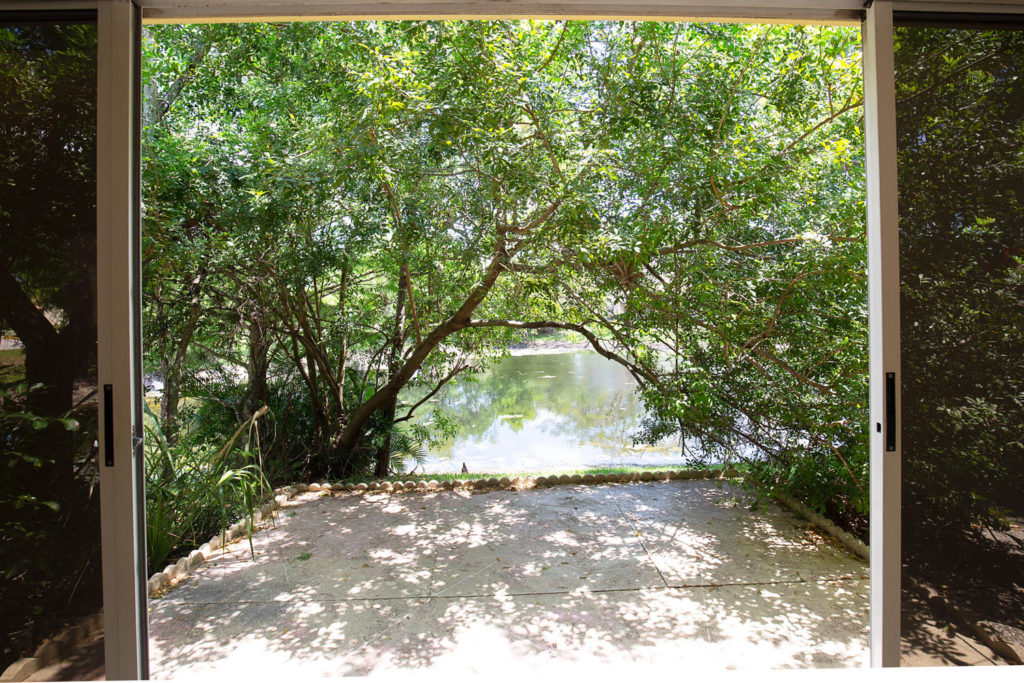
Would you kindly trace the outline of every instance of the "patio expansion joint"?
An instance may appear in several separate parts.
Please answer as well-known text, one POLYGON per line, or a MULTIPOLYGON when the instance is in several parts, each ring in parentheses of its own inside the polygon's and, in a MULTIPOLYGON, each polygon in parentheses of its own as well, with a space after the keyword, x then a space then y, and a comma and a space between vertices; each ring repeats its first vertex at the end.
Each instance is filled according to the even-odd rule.
MULTIPOLYGON (((220 601, 175 601, 152 606, 157 610, 164 606, 239 605, 284 604, 292 602, 321 603, 332 603, 383 602, 417 602, 422 605, 435 600, 452 600, 503 597, 536 597, 558 595, 572 595, 577 593, 578 588, 571 590, 507 592, 503 593, 470 593, 450 595, 421 595, 377 597, 317 598, 305 598, 294 600, 242 600, 220 601)), ((584 594, 607 594, 649 591, 669 591, 682 589, 699 590, 703 593, 720 588, 731 587, 748 587, 779 586, 818 583, 837 583, 866 580, 865 576, 844 576, 812 579, 803 578, 772 581, 752 582, 737 581, 733 582, 689 584, 684 583, 655 586, 620 588, 587 589, 584 594)))
POLYGON ((614 493, 610 496, 620 514, 629 526, 635 539, 639 541, 640 545, 651 564, 654 567, 666 588, 670 587, 669 583, 663 573, 661 568, 644 541, 643 537, 634 524, 632 519, 626 514, 619 503, 617 495, 616 497, 614 493))
MULTIPOLYGON (((427 601, 434 597, 435 573, 439 555, 438 551, 432 554, 432 560, 429 575, 428 573, 427 594, 427 601)), ((442 507, 440 505, 435 508, 434 527, 436 529, 440 526, 441 512, 442 507)), ((392 494, 388 493, 389 501, 392 494)))

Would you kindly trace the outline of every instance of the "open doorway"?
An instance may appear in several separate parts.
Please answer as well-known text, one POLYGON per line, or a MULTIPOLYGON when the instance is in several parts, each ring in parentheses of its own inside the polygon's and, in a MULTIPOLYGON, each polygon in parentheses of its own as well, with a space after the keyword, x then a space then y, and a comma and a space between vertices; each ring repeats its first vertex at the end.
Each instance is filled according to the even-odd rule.
MULTIPOLYGON (((710 561, 695 529, 680 536, 681 492, 631 496, 634 506, 625 511, 605 477, 667 478, 663 470, 628 467, 596 472, 563 464, 482 471, 469 456, 455 472, 409 476, 464 426, 450 412, 461 400, 472 419, 490 413, 514 435, 529 417, 519 408, 502 410, 458 389, 484 367, 497 374, 502 358, 537 331, 589 346, 593 357, 624 372, 643 408, 629 439, 652 446, 675 443, 679 462, 732 475, 742 472, 754 490, 795 495, 863 535, 867 503, 866 323, 859 33, 852 29, 661 23, 660 22, 368 22, 160 27, 147 36, 143 125, 145 326, 153 392, 149 428, 149 550, 158 594, 222 542, 205 540, 242 516, 252 529, 268 488, 294 482, 378 490, 379 507, 353 511, 358 524, 324 513, 356 543, 360 527, 418 515, 408 499, 389 501, 398 477, 402 488, 436 488, 485 475, 488 488, 545 486, 553 473, 603 484, 545 504, 561 511, 548 520, 501 502, 451 523, 469 544, 480 516, 490 516, 488 534, 513 536, 532 527, 562 569, 579 553, 595 557, 621 543, 618 569, 635 582, 646 557, 665 590, 705 591, 727 582, 701 565, 751 567, 752 561, 710 561), (572 532, 593 537, 574 552, 552 527, 596 495, 597 518, 572 532), (643 534, 686 540, 695 572, 656 559, 643 534), (654 534, 639 523, 647 509, 674 509, 673 525, 654 515, 654 534)), ((843 563, 824 572, 779 565, 757 581, 733 574, 734 583, 815 587, 819 579, 854 597, 823 603, 815 622, 852 625, 835 651, 800 664, 855 664, 865 648, 866 567, 843 563)), ((732 540, 753 539, 774 554, 807 540, 792 521, 788 538, 765 515, 766 502, 720 482, 697 494, 710 511, 729 509, 732 540)), ((435 570, 468 555, 443 558, 444 515, 433 492, 408 546, 433 556, 426 579, 415 568, 406 578, 425 594, 370 595, 364 599, 435 600, 435 570)), ((296 593, 286 576, 306 573, 323 552, 278 542, 296 551, 257 578, 270 597, 296 593)), ((365 559, 352 569, 394 572, 407 560, 395 547, 342 549, 337 554, 365 559)), ((569 386, 573 373, 538 375, 530 379, 569 386)), ((795 601, 764 598, 772 620, 795 601)), ((551 568, 535 557, 521 566, 525 577, 551 568)), ((363 599, 337 575, 334 595, 363 599)), ((256 560, 258 542, 228 560, 256 560)), ((210 570, 237 574, 241 565, 226 561, 210 570)), ((595 589, 585 569, 576 580, 595 589)), ((591 395, 572 402, 588 409, 591 395)))

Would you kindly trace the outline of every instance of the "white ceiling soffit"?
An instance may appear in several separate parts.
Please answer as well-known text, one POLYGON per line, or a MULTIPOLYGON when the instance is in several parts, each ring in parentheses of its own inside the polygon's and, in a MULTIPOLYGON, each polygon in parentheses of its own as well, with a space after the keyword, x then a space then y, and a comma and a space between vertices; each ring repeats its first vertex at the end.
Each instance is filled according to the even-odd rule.
MULTIPOLYGON (((466 18, 489 19, 509 17, 548 19, 561 18, 596 19, 751 21, 845 24, 859 23, 866 0, 697 0, 135 0, 142 7, 145 23, 334 19, 423 19, 466 18)), ((979 1, 967 0, 895 0, 893 9, 943 12, 1024 13, 1024 0, 979 1)))
POLYGON ((144 18, 147 23, 186 21, 233 21, 249 19, 319 19, 342 18, 365 19, 422 19, 467 18, 490 19, 508 17, 548 19, 561 18, 594 19, 685 20, 711 19, 716 21, 757 19, 773 21, 809 23, 859 23, 864 0, 744 0, 324 0, 136 0, 144 9, 144 18))

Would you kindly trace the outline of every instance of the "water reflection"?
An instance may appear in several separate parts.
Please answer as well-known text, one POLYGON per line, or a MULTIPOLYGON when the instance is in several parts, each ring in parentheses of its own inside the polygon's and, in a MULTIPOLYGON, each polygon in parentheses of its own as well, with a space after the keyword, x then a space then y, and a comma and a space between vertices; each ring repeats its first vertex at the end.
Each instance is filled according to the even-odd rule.
MULTIPOLYGON (((655 445, 633 445, 631 436, 645 412, 634 391, 636 383, 625 369, 591 351, 514 356, 503 360, 485 372, 447 387, 431 403, 447 411, 459 430, 456 437, 430 450, 425 472, 459 472, 464 462, 471 472, 533 471, 565 467, 587 467, 636 464, 649 465, 684 464, 677 445, 671 440, 655 445)), ((422 423, 432 419, 427 409, 418 417, 422 423)))

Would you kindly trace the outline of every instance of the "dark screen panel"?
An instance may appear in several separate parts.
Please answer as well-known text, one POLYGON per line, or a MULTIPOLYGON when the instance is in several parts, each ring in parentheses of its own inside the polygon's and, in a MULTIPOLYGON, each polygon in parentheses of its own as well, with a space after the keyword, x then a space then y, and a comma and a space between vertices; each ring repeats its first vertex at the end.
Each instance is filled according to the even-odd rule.
POLYGON ((982 663, 998 654, 987 648, 971 652, 970 634, 956 629, 966 619, 987 621, 1010 638, 1024 635, 1024 382, 1024 31, 980 25, 953 28, 919 25, 898 27, 895 33, 899 165, 903 454, 904 651, 909 664, 982 663), (941 603, 923 601, 914 587, 928 586, 956 608, 960 616, 932 608, 941 603))
MULTIPOLYGON (((0 648, 0 671, 19 658, 32 656, 42 644, 75 624, 102 625, 91 618, 102 607, 98 475, 96 457, 97 398, 96 389, 96 27, 82 15, 29 15, 0 13, 0 648)), ((77 669, 48 668, 48 676, 83 679, 102 675, 102 643, 94 636, 88 661, 80 660, 77 669)))

